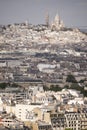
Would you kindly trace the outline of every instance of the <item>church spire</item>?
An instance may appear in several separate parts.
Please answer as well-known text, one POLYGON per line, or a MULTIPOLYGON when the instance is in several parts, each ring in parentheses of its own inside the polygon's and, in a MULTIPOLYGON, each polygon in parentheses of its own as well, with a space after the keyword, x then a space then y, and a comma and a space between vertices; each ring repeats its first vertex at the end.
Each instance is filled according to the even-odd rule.
POLYGON ((51 29, 53 30, 57 30, 58 31, 63 29, 64 27, 63 21, 61 20, 58 14, 57 13, 51 25, 51 29))
POLYGON ((49 27, 49 13, 47 11, 45 19, 45 24, 46 22, 47 27, 49 27))

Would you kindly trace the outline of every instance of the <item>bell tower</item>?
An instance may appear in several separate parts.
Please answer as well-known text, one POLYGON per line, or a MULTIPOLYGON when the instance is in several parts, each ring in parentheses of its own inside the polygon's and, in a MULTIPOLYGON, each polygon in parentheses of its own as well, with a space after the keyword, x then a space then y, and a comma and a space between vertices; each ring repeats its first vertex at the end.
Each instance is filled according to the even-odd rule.
POLYGON ((48 12, 46 13, 45 22, 46 26, 49 27, 49 13, 48 12))

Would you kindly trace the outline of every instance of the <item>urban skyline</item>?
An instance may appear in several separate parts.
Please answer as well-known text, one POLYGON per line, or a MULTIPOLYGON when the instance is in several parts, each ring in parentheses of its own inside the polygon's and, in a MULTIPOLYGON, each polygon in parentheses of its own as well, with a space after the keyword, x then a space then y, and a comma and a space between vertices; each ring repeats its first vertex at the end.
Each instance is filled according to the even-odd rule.
POLYGON ((23 0, 4 0, 2 1, 0 0, 0 24, 4 24, 0 26, 0 130, 87 130, 87 37, 86 28, 79 28, 82 26, 86 27, 87 18, 86 9, 87 4, 86 0, 61 0, 61 2, 58 0, 25 0, 26 2, 23 0))
POLYGON ((52 21, 56 13, 58 13, 61 18, 64 22, 66 26, 73 26, 77 27, 82 26, 87 26, 87 8, 87 0, 54 0, 26 0, 26 2, 23 0, 14 0, 16 1, 11 0, 5 1, 7 0, 0 0, 0 24, 4 24, 19 23, 23 22, 27 20, 29 23, 36 24, 44 24, 45 22, 45 16, 48 11, 50 18, 50 22, 52 21))

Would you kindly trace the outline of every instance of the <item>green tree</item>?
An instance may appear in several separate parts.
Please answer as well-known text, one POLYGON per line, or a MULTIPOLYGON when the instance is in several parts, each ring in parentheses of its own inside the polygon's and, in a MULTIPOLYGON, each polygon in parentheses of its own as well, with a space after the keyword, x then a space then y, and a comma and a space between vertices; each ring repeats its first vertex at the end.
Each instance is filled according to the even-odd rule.
POLYGON ((49 90, 57 92, 57 91, 61 91, 63 89, 57 85, 51 85, 49 90))
POLYGON ((83 94, 86 98, 87 96, 87 90, 84 90, 84 87, 79 86, 77 83, 72 83, 70 87, 70 89, 74 89, 81 92, 81 94, 83 94))
POLYGON ((69 74, 68 76, 67 74, 66 82, 77 83, 77 81, 73 75, 69 74))
POLYGON ((84 83, 85 80, 86 82, 86 79, 82 79, 78 82, 80 83, 84 83))
POLYGON ((9 86, 13 87, 17 88, 15 87, 19 87, 21 86, 15 83, 14 83, 9 86))
POLYGON ((44 91, 48 91, 49 89, 45 84, 43 87, 44 91))
POLYGON ((0 83, 0 89, 5 89, 8 85, 8 83, 0 83))
POLYGON ((69 86, 67 85, 65 85, 64 88, 69 89, 69 86))
POLYGON ((79 91, 81 90, 81 87, 76 83, 72 83, 70 87, 70 89, 75 89, 79 91))
POLYGON ((9 86, 10 87, 16 87, 14 88, 18 87, 22 87, 21 86, 15 83, 10 84, 12 83, 0 83, 0 89, 4 89, 9 86))

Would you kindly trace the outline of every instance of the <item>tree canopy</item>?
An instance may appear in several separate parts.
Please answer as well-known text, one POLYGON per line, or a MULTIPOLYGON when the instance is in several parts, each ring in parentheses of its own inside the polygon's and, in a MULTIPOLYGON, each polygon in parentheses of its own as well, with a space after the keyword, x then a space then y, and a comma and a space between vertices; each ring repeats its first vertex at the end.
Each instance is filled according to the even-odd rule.
POLYGON ((19 87, 21 86, 15 83, 7 83, 3 82, 5 83, 0 83, 0 89, 5 89, 7 87, 16 87, 14 88, 19 87))
POLYGON ((77 81, 73 75, 69 74, 68 76, 67 74, 66 82, 77 83, 77 81))

